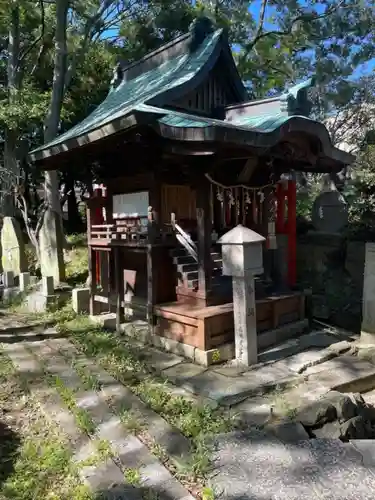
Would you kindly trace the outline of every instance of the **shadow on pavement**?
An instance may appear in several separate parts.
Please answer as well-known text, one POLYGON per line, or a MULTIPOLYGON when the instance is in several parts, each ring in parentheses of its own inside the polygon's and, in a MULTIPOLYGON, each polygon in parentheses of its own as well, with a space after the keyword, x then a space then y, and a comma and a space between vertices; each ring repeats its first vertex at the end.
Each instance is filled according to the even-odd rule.
POLYGON ((20 444, 20 438, 2 419, 0 410, 0 487, 14 471, 14 464, 17 459, 18 451, 20 444))

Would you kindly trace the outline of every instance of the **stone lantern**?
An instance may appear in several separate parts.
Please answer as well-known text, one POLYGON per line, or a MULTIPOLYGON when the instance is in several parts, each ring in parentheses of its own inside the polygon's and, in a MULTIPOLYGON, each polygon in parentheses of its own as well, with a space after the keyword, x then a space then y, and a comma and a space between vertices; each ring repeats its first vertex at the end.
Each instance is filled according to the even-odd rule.
POLYGON ((257 363, 257 338, 254 276, 263 273, 263 247, 264 237, 244 226, 238 225, 220 238, 217 242, 222 245, 223 275, 232 276, 233 288, 233 299, 235 334, 235 345, 236 359, 239 364, 247 366, 257 363))

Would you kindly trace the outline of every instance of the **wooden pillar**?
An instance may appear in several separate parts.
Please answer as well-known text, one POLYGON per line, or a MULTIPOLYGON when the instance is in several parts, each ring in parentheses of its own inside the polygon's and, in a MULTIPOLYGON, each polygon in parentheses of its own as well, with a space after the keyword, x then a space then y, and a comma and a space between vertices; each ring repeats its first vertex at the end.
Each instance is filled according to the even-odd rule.
POLYGON ((281 235, 284 231, 285 219, 285 194, 284 187, 280 181, 277 185, 276 194, 277 203, 276 226, 276 233, 281 235))
POLYGON ((205 176, 200 176, 196 182, 196 207, 197 229, 198 278, 198 292, 200 297, 205 298, 209 297, 211 293, 212 270, 211 247, 211 240, 212 224, 211 217, 210 194, 210 185, 205 176))
POLYGON ((118 246, 114 246, 112 251, 114 252, 114 264, 115 276, 116 298, 116 331, 120 333, 120 327, 124 320, 124 313, 122 305, 124 298, 124 281, 123 272, 121 264, 121 248, 118 246))
POLYGON ((153 310, 155 299, 155 279, 156 273, 154 273, 154 245, 158 237, 157 216, 154 209, 150 205, 148 212, 148 234, 147 257, 146 255, 147 263, 147 319, 149 326, 149 333, 152 334, 153 332, 154 319, 153 318, 153 310))
POLYGON ((288 238, 288 279, 290 288, 296 285, 296 219, 296 180, 288 180, 288 222, 287 226, 288 238))
POLYGON ((97 282, 97 271, 96 266, 97 268, 96 252, 89 245, 89 265, 90 287, 90 302, 89 307, 90 315, 95 315, 94 298, 96 292, 97 282))

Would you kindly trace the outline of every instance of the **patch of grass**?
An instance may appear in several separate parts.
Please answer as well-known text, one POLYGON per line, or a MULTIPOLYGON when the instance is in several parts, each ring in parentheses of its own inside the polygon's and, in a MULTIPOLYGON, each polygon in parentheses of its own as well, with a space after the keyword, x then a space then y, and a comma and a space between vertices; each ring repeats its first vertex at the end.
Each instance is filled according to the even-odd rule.
POLYGON ((152 442, 148 444, 148 446, 151 452, 163 463, 167 461, 169 459, 167 451, 159 444, 154 441, 152 441, 152 442))
POLYGON ((140 473, 138 469, 130 468, 129 468, 124 471, 124 477, 127 483, 133 486, 139 486, 141 481, 141 477, 140 473))
POLYGON ((173 463, 176 468, 176 473, 178 477, 195 482, 205 478, 211 469, 211 448, 207 445, 205 440, 201 438, 199 441, 195 441, 195 449, 191 456, 187 459, 181 460, 174 459, 173 463))
POLYGON ((133 433, 131 434, 138 435, 146 429, 146 423, 141 415, 137 412, 133 410, 126 409, 122 409, 119 414, 121 422, 128 432, 133 433))
POLYGON ((71 300, 69 301, 63 306, 56 310, 45 313, 39 316, 44 320, 49 322, 53 322, 60 325, 64 325, 66 323, 75 319, 77 315, 72 308, 71 300))
POLYGON ((296 415, 298 410, 292 405, 290 401, 288 401, 288 397, 287 392, 285 393, 281 390, 275 390, 269 397, 271 401, 271 406, 275 411, 277 415, 290 418, 290 419, 294 419, 296 415))
POLYGON ((105 439, 100 439, 96 444, 98 454, 101 459, 104 460, 108 459, 114 456, 111 446, 110 442, 109 441, 105 439))
POLYGON ((15 295, 7 297, 2 299, 2 306, 7 309, 11 312, 17 312, 22 311, 26 295, 26 293, 24 292, 20 292, 15 295))
POLYGON ((67 408, 71 411, 74 416, 77 426, 84 432, 89 435, 93 435, 95 433, 96 427, 91 417, 87 411, 77 406, 74 392, 70 389, 66 387, 62 379, 49 373, 47 368, 45 364, 40 361, 43 368, 45 372, 46 378, 49 385, 55 388, 67 408))
MULTIPOLYGON (((92 495, 79 478, 79 470, 73 459, 73 452, 68 439, 59 427, 46 418, 29 387, 18 374, 9 358, 0 350, 0 389, 1 399, 6 403, 6 415, 8 424, 19 435, 18 448, 13 453, 11 457, 4 455, 6 435, 1 436, 0 470, 2 470, 4 460, 11 460, 12 466, 5 475, 0 476, 0 499, 5 500, 31 500, 43 498, 57 500, 69 499, 82 500, 93 500, 92 495)), ((0 411, 0 422, 2 417, 1 410, 5 407, 1 402, 0 411)), ((27 380, 31 387, 34 382, 27 380)))
POLYGON ((215 495, 213 489, 210 487, 204 487, 202 491, 202 500, 215 500, 215 495))
POLYGON ((72 367, 76 372, 82 382, 84 388, 95 391, 99 391, 101 388, 101 383, 97 376, 92 374, 83 366, 76 360, 72 360, 72 367))
POLYGON ((70 235, 67 239, 70 247, 67 251, 65 256, 66 266, 66 282, 72 286, 84 285, 88 276, 88 259, 87 234, 76 234, 74 235, 70 235))
POLYGON ((159 498, 159 493, 151 488, 147 488, 142 491, 142 496, 143 500, 158 500, 159 498))

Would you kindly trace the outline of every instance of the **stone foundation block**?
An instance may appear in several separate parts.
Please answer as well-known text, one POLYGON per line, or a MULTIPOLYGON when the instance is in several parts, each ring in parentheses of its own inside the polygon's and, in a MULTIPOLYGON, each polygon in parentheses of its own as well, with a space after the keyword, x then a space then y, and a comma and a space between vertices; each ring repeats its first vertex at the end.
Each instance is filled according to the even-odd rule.
POLYGON ((73 310, 77 313, 85 313, 89 312, 90 290, 89 288, 77 288, 72 290, 72 304, 73 310))

